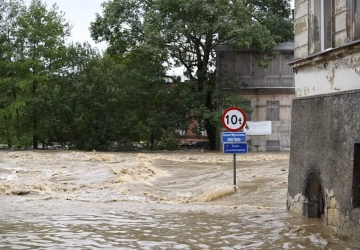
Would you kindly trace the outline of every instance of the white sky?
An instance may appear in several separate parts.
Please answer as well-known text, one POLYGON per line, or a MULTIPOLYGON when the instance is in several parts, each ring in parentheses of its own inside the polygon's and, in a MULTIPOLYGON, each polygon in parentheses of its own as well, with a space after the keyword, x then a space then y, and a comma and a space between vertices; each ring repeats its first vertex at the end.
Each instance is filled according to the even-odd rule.
MULTIPOLYGON (((89 27, 91 22, 95 21, 95 14, 97 13, 101 14, 102 10, 101 3, 106 0, 42 0, 49 8, 56 3, 59 10, 65 13, 65 18, 68 23, 72 26, 70 41, 78 42, 82 43, 86 41, 95 46, 95 44, 90 35, 89 27)), ((99 49, 103 49, 106 46, 103 44, 96 45, 99 49)), ((31 0, 25 0, 25 2, 28 6, 30 4, 31 0)))

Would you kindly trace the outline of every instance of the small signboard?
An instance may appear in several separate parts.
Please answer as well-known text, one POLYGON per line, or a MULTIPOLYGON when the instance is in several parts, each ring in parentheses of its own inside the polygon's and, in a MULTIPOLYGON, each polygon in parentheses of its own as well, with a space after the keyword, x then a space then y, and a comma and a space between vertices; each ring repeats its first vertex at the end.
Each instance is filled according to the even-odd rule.
POLYGON ((227 144, 223 144, 223 152, 227 154, 241 154, 248 153, 248 147, 246 143, 225 143, 227 144))
POLYGON ((225 143, 246 143, 246 133, 244 132, 222 132, 222 142, 225 143))

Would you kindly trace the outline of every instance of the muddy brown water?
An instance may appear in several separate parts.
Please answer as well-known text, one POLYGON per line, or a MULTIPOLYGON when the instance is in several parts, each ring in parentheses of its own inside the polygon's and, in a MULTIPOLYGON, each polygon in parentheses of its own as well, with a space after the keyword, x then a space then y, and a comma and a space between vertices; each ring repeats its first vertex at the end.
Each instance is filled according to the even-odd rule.
POLYGON ((252 153, 237 156, 237 193, 233 188, 233 156, 220 153, 194 151, 150 153, 111 153, 64 151, 0 151, 0 199, 1 203, 0 224, 0 249, 360 249, 360 242, 338 234, 318 219, 309 219, 287 212, 285 206, 286 200, 289 153, 252 153))

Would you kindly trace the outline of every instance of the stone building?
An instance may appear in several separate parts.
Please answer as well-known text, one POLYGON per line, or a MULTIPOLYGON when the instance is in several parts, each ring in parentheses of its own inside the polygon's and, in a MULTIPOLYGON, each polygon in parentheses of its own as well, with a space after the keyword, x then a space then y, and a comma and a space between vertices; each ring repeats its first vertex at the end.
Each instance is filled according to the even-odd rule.
POLYGON ((294 97, 294 85, 293 72, 289 64, 294 59, 294 46, 293 42, 288 42, 277 45, 276 49, 279 53, 279 57, 272 61, 267 68, 258 66, 258 62, 256 58, 263 56, 252 50, 239 50, 235 51, 230 45, 220 45, 216 47, 217 65, 217 72, 221 82, 219 88, 228 93, 238 93, 246 99, 248 99, 253 110, 252 114, 247 114, 247 123, 250 129, 244 131, 247 132, 247 142, 250 150, 257 151, 285 151, 290 150, 291 103, 294 97))
POLYGON ((295 98, 292 106, 291 145, 287 205, 288 209, 312 218, 320 218, 327 224, 343 234, 360 236, 360 96, 360 0, 295 0, 295 58, 291 65, 295 74, 295 98))

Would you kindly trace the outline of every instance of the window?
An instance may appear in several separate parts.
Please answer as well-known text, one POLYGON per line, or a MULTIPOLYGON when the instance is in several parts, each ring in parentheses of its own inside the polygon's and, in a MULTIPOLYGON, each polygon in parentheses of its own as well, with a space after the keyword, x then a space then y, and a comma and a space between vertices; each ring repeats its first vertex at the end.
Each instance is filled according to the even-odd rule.
POLYGON ((353 175, 352 195, 352 203, 354 207, 360 207, 360 143, 355 143, 354 146, 354 156, 353 175))
POLYGON ((267 140, 266 143, 266 150, 269 151, 280 151, 280 141, 278 140, 267 140))
POLYGON ((266 120, 269 121, 280 121, 280 102, 278 101, 267 101, 266 114, 266 120))
POLYGON ((309 34, 310 54, 316 53, 333 47, 333 29, 334 31, 333 24, 333 0, 310 0, 310 8, 309 12, 310 16, 309 27, 309 34))
POLYGON ((353 24, 354 26, 353 31, 354 29, 354 40, 359 40, 360 38, 360 0, 354 0, 354 4, 353 8, 354 12, 353 16, 354 18, 353 24))

